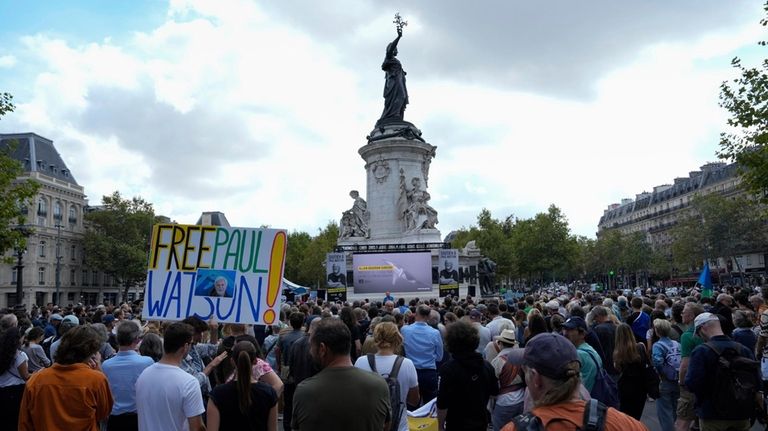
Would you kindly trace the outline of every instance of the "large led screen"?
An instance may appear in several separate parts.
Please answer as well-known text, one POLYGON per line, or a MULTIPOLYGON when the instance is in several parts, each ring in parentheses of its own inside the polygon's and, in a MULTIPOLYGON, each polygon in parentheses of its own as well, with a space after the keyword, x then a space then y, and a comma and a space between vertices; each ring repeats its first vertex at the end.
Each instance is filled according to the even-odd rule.
POLYGON ((354 293, 412 292, 419 291, 432 291, 432 268, 430 252, 420 252, 417 253, 353 254, 354 293))

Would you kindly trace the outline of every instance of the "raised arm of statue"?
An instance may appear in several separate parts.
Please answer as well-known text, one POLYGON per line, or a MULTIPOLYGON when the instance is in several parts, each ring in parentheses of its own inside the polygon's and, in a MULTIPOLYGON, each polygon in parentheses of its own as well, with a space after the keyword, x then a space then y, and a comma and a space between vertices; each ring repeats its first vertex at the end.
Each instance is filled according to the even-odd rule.
POLYGON ((397 33, 398 31, 398 36, 387 46, 386 57, 388 59, 394 58, 397 54, 398 53, 397 48, 398 43, 402 36, 402 30, 398 28, 397 33))

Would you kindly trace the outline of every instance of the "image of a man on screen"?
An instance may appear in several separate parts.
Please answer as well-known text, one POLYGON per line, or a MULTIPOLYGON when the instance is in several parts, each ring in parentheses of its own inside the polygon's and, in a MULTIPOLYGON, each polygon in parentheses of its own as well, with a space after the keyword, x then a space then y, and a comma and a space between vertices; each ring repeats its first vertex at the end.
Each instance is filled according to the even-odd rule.
POLYGON ((458 272, 453 267, 453 263, 447 258, 444 262, 444 268, 440 271, 439 278, 439 285, 445 285, 458 284, 459 279, 458 272))
POLYGON ((340 266, 337 264, 332 264, 332 273, 328 274, 327 281, 327 286, 333 288, 346 287, 346 275, 340 272, 340 266))

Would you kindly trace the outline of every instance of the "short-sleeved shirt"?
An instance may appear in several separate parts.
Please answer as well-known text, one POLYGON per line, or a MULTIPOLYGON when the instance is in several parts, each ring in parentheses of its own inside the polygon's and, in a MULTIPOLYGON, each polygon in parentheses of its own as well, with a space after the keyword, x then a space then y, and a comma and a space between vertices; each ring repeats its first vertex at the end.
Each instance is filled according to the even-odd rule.
POLYGON ((596 350, 586 342, 583 342, 577 349, 581 366, 581 375, 583 384, 588 391, 591 391, 594 385, 596 376, 598 371, 598 367, 602 367, 602 362, 600 357, 596 350))
MULTIPOLYGON (((542 420, 543 428, 550 431, 566 431, 583 428, 583 421, 585 402, 580 400, 555 405, 539 407, 533 409, 532 413, 537 416, 542 420)), ((605 431, 647 431, 646 426, 631 417, 612 408, 607 409, 604 428, 605 431)), ((513 421, 502 427, 502 431, 517 431, 513 421)))
POLYGON ((299 383, 294 396, 292 421, 291 426, 293 430, 305 431, 349 430, 362 431, 380 431, 391 416, 388 385, 381 377, 354 367, 334 367, 324 369, 319 373, 299 383))
POLYGON ((220 413, 220 431, 235 430, 264 431, 268 429, 267 423, 269 416, 269 411, 277 404, 277 395, 273 388, 266 384, 259 382, 250 384, 251 405, 247 416, 240 411, 238 398, 237 383, 233 381, 214 388, 210 395, 210 399, 216 406, 220 413))
POLYGON ((16 354, 9 368, 0 375, 0 387, 12 386, 25 384, 25 380, 22 379, 17 368, 27 361, 28 361, 28 357, 26 353, 20 350, 17 350, 16 354))
MULTIPOLYGON (((397 378, 400 388, 400 399, 405 407, 408 391, 412 388, 418 387, 418 378, 417 373, 412 361, 404 357, 397 378)), ((375 355, 375 361, 377 372, 381 375, 389 375, 392 370, 397 356, 395 355, 389 355, 385 356, 375 355)), ((358 358, 355 363, 355 367, 367 371, 372 371, 370 367, 367 354, 358 358)), ((400 419, 400 424, 399 431, 408 431, 407 415, 403 413, 400 419)))
POLYGON ((695 347, 703 343, 703 339, 695 335, 693 324, 681 335, 680 342, 680 348, 681 358, 685 358, 690 357, 691 353, 695 347))
POLYGON ((143 371, 136 383, 136 399, 139 427, 139 431, 164 431, 171 430, 188 431, 188 419, 203 414, 205 410, 200 385, 197 379, 177 366, 160 363, 155 363, 143 371))

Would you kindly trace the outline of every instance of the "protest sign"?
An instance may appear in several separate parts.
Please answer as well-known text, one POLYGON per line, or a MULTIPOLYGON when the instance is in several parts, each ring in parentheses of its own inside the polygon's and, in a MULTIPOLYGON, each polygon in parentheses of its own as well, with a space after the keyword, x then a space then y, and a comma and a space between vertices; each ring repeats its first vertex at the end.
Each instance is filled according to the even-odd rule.
POLYGON ((441 249, 439 252, 439 257, 438 261, 439 265, 439 297, 445 297, 449 295, 455 297, 459 297, 459 276, 457 268, 458 268, 458 250, 454 249, 441 249))
POLYGON ((190 316, 197 316, 205 320, 212 318, 223 323, 271 324, 276 321, 279 312, 283 273, 287 244, 286 230, 241 228, 213 226, 158 224, 153 229, 144 299, 143 317, 147 319, 164 320, 180 320, 190 316))
POLYGON ((346 253, 328 253, 326 259, 326 283, 328 300, 333 302, 340 301, 346 301, 347 295, 347 289, 348 283, 347 276, 346 257, 346 253))

